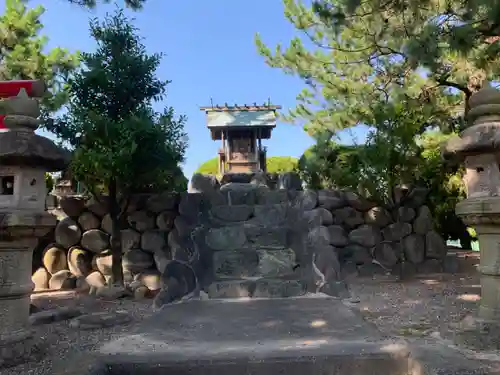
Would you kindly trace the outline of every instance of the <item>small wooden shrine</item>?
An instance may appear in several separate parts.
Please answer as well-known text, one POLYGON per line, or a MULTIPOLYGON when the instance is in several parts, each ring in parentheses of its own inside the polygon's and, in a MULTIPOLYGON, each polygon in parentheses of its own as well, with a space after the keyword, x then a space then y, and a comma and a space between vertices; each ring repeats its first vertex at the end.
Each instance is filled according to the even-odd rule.
POLYGON ((212 140, 221 140, 221 146, 218 152, 218 170, 220 175, 228 173, 251 173, 261 171, 266 173, 266 148, 262 146, 262 139, 270 139, 272 130, 276 125, 277 110, 282 108, 276 105, 266 104, 260 106, 255 103, 251 105, 218 106, 203 107, 199 109, 206 112, 207 126, 211 133, 212 140))

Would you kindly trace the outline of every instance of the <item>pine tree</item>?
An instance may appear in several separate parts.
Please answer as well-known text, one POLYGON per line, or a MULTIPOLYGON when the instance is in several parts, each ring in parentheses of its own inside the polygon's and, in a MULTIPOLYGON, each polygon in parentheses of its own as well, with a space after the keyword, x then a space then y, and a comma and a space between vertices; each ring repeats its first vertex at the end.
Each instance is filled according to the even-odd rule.
POLYGON ((0 17, 0 80, 27 79, 43 79, 47 84, 51 92, 43 101, 43 112, 51 112, 60 108, 67 98, 64 85, 65 79, 79 64, 78 54, 70 54, 67 49, 56 48, 46 51, 48 38, 41 35, 43 27, 41 19, 45 9, 41 6, 31 9, 27 7, 23 0, 6 0, 4 13, 0 17))

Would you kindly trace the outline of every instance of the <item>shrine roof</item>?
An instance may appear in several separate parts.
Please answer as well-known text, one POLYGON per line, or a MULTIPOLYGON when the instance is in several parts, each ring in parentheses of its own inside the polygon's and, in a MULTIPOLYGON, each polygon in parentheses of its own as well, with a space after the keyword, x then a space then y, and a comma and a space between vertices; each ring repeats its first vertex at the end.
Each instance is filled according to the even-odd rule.
POLYGON ((207 128, 214 128, 249 127, 255 128, 262 127, 275 127, 277 116, 276 110, 282 108, 278 106, 240 106, 226 107, 203 107, 200 109, 206 112, 207 128))

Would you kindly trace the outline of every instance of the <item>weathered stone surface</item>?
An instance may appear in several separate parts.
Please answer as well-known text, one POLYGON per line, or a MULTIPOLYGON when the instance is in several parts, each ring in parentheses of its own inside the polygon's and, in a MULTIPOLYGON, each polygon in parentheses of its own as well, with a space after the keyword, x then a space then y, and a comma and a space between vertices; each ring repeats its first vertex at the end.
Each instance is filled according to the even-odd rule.
POLYGON ((80 241, 82 233, 78 225, 74 220, 68 217, 60 221, 57 225, 55 231, 55 239, 58 244, 66 248, 76 245, 80 241))
POLYGON ((333 224, 333 217, 331 212, 323 207, 319 207, 312 210, 306 211, 304 211, 304 216, 309 223, 313 225, 320 225, 327 226, 333 224))
POLYGON ((261 205, 265 205, 278 204, 288 202, 289 198, 288 197, 288 192, 290 191, 284 190, 270 190, 269 188, 260 186, 255 190, 256 204, 261 205))
POLYGON ((50 245, 44 250, 42 259, 44 267, 50 274, 54 274, 59 271, 67 269, 67 263, 66 254, 65 250, 61 248, 54 245, 50 245))
POLYGON ((358 275, 362 277, 372 277, 376 275, 386 275, 388 272, 388 270, 384 268, 380 265, 375 263, 365 263, 367 264, 360 265, 358 268, 358 275))
POLYGON ((402 244, 406 260, 414 264, 418 264, 423 262, 425 258, 425 244, 424 237, 420 235, 416 234, 411 234, 404 238, 402 244))
POLYGON ((212 215, 216 218, 228 222, 233 222, 246 221, 252 215, 253 211, 253 207, 246 205, 234 205, 230 206, 224 205, 219 206, 212 206, 211 211, 212 215))
POLYGON ((81 214, 78 219, 78 223, 83 231, 85 231, 93 229, 98 229, 100 226, 101 221, 92 213, 88 211, 86 211, 81 214))
POLYGON ((70 319, 74 318, 82 314, 81 310, 77 308, 71 307, 60 307, 58 308, 41 311, 30 315, 29 320, 30 325, 39 325, 52 323, 70 319))
POLYGON ((146 205, 147 210, 153 213, 157 214, 164 211, 168 211, 176 209, 179 201, 179 196, 174 193, 164 192, 164 193, 153 195, 147 200, 146 205))
POLYGON ((164 273, 163 272, 170 261, 170 257, 166 252, 162 251, 158 252, 155 252, 153 255, 155 265, 158 270, 162 273, 164 273))
POLYGON ((258 270, 259 275, 266 277, 273 277, 289 275, 293 273, 293 267, 297 264, 295 252, 291 249, 275 250, 262 250, 257 250, 259 259, 258 270))
POLYGON ((49 288, 49 281, 51 277, 50 273, 43 267, 39 267, 33 274, 31 279, 34 285, 34 291, 41 291, 45 290, 49 288))
POLYGON ((283 248, 287 246, 288 240, 288 231, 286 227, 270 227, 259 225, 255 225, 250 222, 248 222, 243 225, 245 233, 248 243, 258 248, 259 246, 272 247, 283 248))
POLYGON ((67 257, 69 271, 74 275, 78 277, 83 276, 87 276, 91 272, 92 268, 92 255, 88 252, 80 247, 74 246, 69 249, 67 257))
POLYGON ((282 298, 302 296, 306 293, 306 285, 299 280, 268 279, 260 279, 255 282, 255 288, 252 294, 252 298, 282 298))
POLYGON ((349 191, 344 193, 344 196, 349 206, 350 206, 359 211, 364 212, 368 211, 368 210, 374 206, 374 203, 369 201, 365 198, 360 196, 353 192, 349 192, 349 191))
POLYGON ((397 214, 399 221, 403 222, 407 222, 410 223, 415 218, 416 214, 414 209, 410 207, 404 206, 403 207, 399 207, 397 214))
POLYGON ((176 260, 172 260, 167 266, 161 278, 162 280, 162 288, 155 298, 154 305, 157 308, 161 306, 178 300, 195 291, 197 287, 197 278, 191 266, 184 262, 176 260))
POLYGON ((263 225, 270 226, 275 226, 284 224, 288 218, 289 212, 291 209, 289 205, 285 204, 274 204, 272 205, 256 205, 254 208, 254 212, 255 220, 259 222, 263 225))
POLYGON ((109 243, 110 235, 98 229, 94 229, 85 232, 82 237, 81 241, 81 245, 86 249, 94 253, 99 253, 108 248, 109 248, 109 243))
POLYGON ((174 221, 177 215, 174 211, 163 211, 157 215, 156 220, 156 225, 160 230, 167 231, 171 230, 174 226, 174 221))
POLYGON ((192 177, 189 186, 189 190, 188 188, 189 193, 206 193, 208 194, 215 190, 218 184, 216 177, 211 175, 204 175, 199 173, 195 173, 192 177))
POLYGON ((258 276, 258 269, 260 260, 259 255, 256 251, 218 251, 214 253, 213 259, 215 274, 216 277, 242 278, 258 276))
POLYGON ((428 232, 432 230, 434 225, 432 216, 430 210, 427 206, 422 206, 419 210, 416 218, 413 224, 413 230, 415 233, 424 235, 428 232))
POLYGON ((203 200, 204 198, 202 194, 198 194, 182 193, 181 198, 179 205, 179 211, 180 215, 185 216, 183 217, 189 218, 193 221, 197 219, 201 210, 203 206, 203 200))
POLYGON ((97 199, 93 197, 88 200, 86 204, 86 206, 88 210, 96 215, 101 218, 109 212, 109 203, 108 205, 109 198, 106 196, 102 196, 97 199))
POLYGON ((53 274, 49 281, 49 287, 51 290, 70 289, 74 289, 76 286, 76 278, 67 270, 62 270, 53 274))
POLYGON ((307 211, 312 210, 317 207, 319 203, 318 200, 318 192, 313 190, 304 190, 299 193, 296 199, 301 204, 302 208, 302 209, 307 211))
POLYGON ((97 288, 103 287, 107 284, 106 283, 104 276, 98 271, 94 271, 85 277, 85 280, 90 287, 97 288))
POLYGON ((101 229, 105 232, 111 235, 112 233, 112 222, 110 214, 106 214, 102 219, 100 226, 100 230, 101 229))
POLYGON ((174 226, 177 231, 181 237, 190 235, 190 234, 196 226, 196 222, 194 221, 188 221, 187 217, 181 216, 177 216, 174 221, 174 226))
POLYGON ((132 229, 123 229, 125 230, 121 230, 121 240, 122 252, 124 253, 132 249, 137 248, 139 247, 141 239, 141 234, 136 231, 132 229))
POLYGON ((373 251, 373 258, 375 259, 386 268, 390 268, 394 267, 397 263, 400 257, 399 253, 400 251, 399 247, 396 244, 388 242, 382 242, 375 247, 373 251))
POLYGON ((350 228, 354 228, 364 223, 363 214, 359 211, 358 211, 351 207, 346 207, 337 209, 333 212, 334 220, 336 224, 341 224, 345 225, 350 228))
POLYGON ((224 298, 244 298, 251 297, 255 291, 256 285, 255 281, 251 280, 243 279, 241 280, 234 280, 216 281, 211 284, 208 289, 208 294, 209 298, 217 299, 224 298))
POLYGON ((424 205, 427 199, 427 197, 429 193, 429 189, 425 188, 417 187, 419 188, 415 188, 409 193, 406 203, 405 201, 405 205, 411 207, 416 208, 420 207, 424 205))
POLYGON ((133 294, 123 286, 119 285, 113 285, 111 277, 105 287, 96 288, 95 296, 108 300, 114 300, 131 296, 133 294))
POLYGON ((439 259, 443 259, 446 255, 447 251, 447 247, 445 242, 439 234, 434 231, 426 233, 425 240, 426 256, 429 258, 439 259))
POLYGON ((412 229, 411 224, 398 222, 397 223, 393 223, 383 229, 382 233, 384 240, 389 241, 398 241, 411 233, 412 229))
POLYGON ((95 263, 95 268, 104 276, 111 276, 112 274, 112 258, 111 251, 107 250, 97 255, 93 258, 94 265, 95 263))
POLYGON ((159 271, 155 270, 145 270, 136 276, 136 280, 140 282, 140 283, 148 288, 148 290, 153 291, 159 290, 161 287, 161 275, 159 271))
POLYGON ((80 277, 76 277, 76 284, 75 291, 79 293, 86 294, 88 294, 91 288, 91 287, 87 282, 85 277, 81 276, 80 277))
POLYGON ((238 226, 227 227, 217 228, 213 228, 208 231, 206 238, 206 242, 208 246, 215 250, 229 250, 238 249, 242 247, 246 242, 246 238, 245 231, 243 226, 238 225, 238 226))
POLYGON ((329 210, 334 210, 346 206, 346 201, 344 197, 342 192, 334 190, 318 190, 318 202, 320 206, 325 208, 329 210))
POLYGON ((341 273, 340 264, 334 247, 330 246, 320 246, 315 249, 313 256, 313 275, 316 287, 315 290, 311 290, 311 292, 328 292, 330 283, 335 282, 341 279, 341 273))
POLYGON ((98 312, 94 313, 86 314, 72 319, 69 324, 71 328, 84 330, 97 329, 109 328, 117 325, 121 325, 129 323, 133 320, 132 316, 130 314, 123 312, 98 312))
POLYGON ((123 268, 133 273, 138 273, 143 271, 153 266, 154 262, 153 254, 145 252, 139 249, 132 249, 124 254, 122 261, 123 268))
POLYGON ((81 214, 85 208, 85 201, 84 197, 78 196, 65 196, 61 198, 59 204, 66 215, 73 218, 77 218, 81 214))
POLYGON ((364 215, 365 221, 366 224, 373 225, 382 228, 388 225, 392 220, 390 214, 387 210, 382 207, 373 207, 367 211, 364 215))
POLYGON ((128 217, 128 222, 130 226, 140 232, 145 232, 143 231, 154 229, 155 227, 155 217, 146 211, 137 211, 132 213, 128 217))
POLYGON ((358 244, 365 247, 371 247, 375 246, 380 243, 382 239, 379 230, 375 227, 368 225, 363 225, 358 228, 353 230, 349 234, 349 241, 353 243, 358 244))
POLYGON ((347 234, 343 227, 339 225, 334 225, 326 227, 329 233, 329 236, 330 244, 336 247, 343 247, 347 245, 348 241, 347 234))
POLYGON ((327 227, 322 226, 318 226, 311 229, 308 234, 308 240, 309 244, 313 247, 318 246, 328 246, 331 242, 330 233, 327 227))
POLYGON ((252 205, 256 203, 257 196, 256 191, 260 188, 252 184, 236 183, 229 183, 221 187, 221 191, 226 195, 228 204, 231 205, 252 205))
POLYGON ((145 286, 139 286, 133 290, 135 300, 141 300, 147 298, 150 292, 148 288, 145 286))
POLYGON ((426 274, 441 273, 444 271, 443 262, 437 259, 426 259, 424 262, 418 265, 418 272, 422 274, 426 274))
POLYGON ((152 252, 163 251, 166 246, 166 236, 165 232, 158 230, 151 230, 144 232, 141 236, 141 248, 143 251, 152 252))
POLYGON ((350 244, 352 245, 347 246, 346 251, 348 251, 351 255, 350 260, 351 260, 356 264, 358 265, 367 263, 371 263, 372 259, 372 257, 368 248, 360 245, 354 244, 350 244))
POLYGON ((302 190, 302 181, 297 173, 293 172, 287 172, 279 175, 278 182, 278 189, 293 190, 302 190))

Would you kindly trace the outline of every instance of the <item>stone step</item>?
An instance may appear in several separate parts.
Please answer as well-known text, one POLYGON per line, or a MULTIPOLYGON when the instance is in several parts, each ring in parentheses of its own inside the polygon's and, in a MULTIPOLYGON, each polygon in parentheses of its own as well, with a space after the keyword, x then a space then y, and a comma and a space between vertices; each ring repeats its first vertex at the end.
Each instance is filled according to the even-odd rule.
POLYGON ((215 276, 217 278, 226 278, 240 279, 258 277, 280 277, 295 274, 296 261, 295 252, 291 249, 281 249, 261 248, 256 250, 246 249, 243 251, 215 251, 213 256, 215 276))
POLYGON ((306 293, 306 284, 300 280, 275 279, 261 278, 256 280, 244 279, 222 280, 215 281, 208 287, 208 296, 213 299, 228 298, 278 298, 302 296, 306 293))

